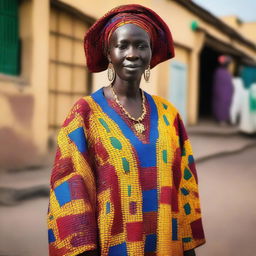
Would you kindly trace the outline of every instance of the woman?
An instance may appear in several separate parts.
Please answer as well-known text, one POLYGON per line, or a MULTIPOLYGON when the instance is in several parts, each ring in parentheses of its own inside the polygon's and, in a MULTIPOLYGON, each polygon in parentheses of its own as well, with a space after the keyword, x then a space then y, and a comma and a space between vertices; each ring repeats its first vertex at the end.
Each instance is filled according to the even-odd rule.
POLYGON ((51 189, 48 219, 49 227, 49 241, 50 255, 90 255, 129 256, 156 255, 167 256, 194 255, 194 248, 204 243, 197 184, 197 176, 191 149, 184 127, 177 111, 168 101, 156 96, 151 96, 140 89, 140 83, 142 74, 148 81, 151 67, 174 56, 173 43, 170 31, 162 19, 154 11, 139 5, 125 5, 113 9, 95 23, 85 36, 85 50, 89 71, 98 72, 108 69, 110 84, 87 97, 80 99, 73 108, 61 128, 58 138, 58 148, 51 180, 51 189))

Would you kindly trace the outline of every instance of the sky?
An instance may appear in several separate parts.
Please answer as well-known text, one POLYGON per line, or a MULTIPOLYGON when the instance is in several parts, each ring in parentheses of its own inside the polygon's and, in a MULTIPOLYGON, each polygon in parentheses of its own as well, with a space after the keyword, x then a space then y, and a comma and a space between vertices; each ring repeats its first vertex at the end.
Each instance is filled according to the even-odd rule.
POLYGON ((237 16, 243 21, 248 22, 252 21, 256 21, 256 0, 192 0, 196 3, 202 7, 206 9, 212 13, 217 16, 235 15, 237 16))

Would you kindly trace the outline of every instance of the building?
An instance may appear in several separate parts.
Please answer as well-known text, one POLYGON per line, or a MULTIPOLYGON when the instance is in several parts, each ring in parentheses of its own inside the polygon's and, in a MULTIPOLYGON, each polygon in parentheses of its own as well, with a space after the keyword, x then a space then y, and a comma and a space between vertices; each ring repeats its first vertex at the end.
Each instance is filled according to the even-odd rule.
MULTIPOLYGON (((108 84, 106 72, 91 74, 87 71, 83 48, 83 38, 85 33, 95 20, 117 5, 131 3, 126 0, 86 0, 0 0, 0 30, 5 32, 0 34, 0 106, 1 110, 0 123, 0 139, 2 146, 0 150, 0 167, 17 167, 36 164, 42 162, 51 145, 55 142, 56 132, 62 123, 66 114, 74 102, 80 97, 88 94, 100 87, 108 84)), ((235 28, 227 24, 191 1, 183 0, 141 0, 135 2, 153 9, 165 20, 170 27, 175 41, 176 55, 175 59, 161 64, 152 70, 150 85, 142 84, 146 91, 165 97, 173 102, 179 109, 185 121, 189 124, 196 124, 202 115, 209 114, 210 85, 209 81, 213 71, 217 64, 217 56, 223 53, 232 55, 235 62, 234 73, 241 64, 255 64, 256 54, 256 45, 252 38, 247 37, 235 28)))
POLYGON ((236 16, 232 15, 233 16, 228 16, 220 17, 222 18, 220 19, 233 28, 237 30, 244 36, 251 40, 252 42, 256 43, 256 21, 248 22, 244 22, 236 16))

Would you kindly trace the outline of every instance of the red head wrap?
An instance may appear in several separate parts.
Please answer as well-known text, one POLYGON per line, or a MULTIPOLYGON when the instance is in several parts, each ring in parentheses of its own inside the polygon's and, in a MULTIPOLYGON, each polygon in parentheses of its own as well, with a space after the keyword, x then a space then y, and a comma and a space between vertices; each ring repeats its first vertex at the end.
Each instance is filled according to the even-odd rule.
POLYGON ((225 65, 229 64, 232 60, 232 58, 230 56, 226 55, 221 55, 218 57, 218 61, 221 65, 225 65))
POLYGON ((148 33, 151 40, 156 36, 157 36, 152 25, 151 26, 150 20, 146 15, 140 14, 135 15, 130 13, 120 13, 115 16, 107 23, 103 34, 104 34, 104 42, 106 46, 107 47, 108 47, 110 38, 114 31, 119 27, 126 24, 133 24, 138 26, 144 30, 148 33))
POLYGON ((166 23, 162 20, 160 16, 150 9, 140 5, 133 4, 129 5, 125 5, 114 8, 97 21, 89 30, 85 36, 84 41, 84 46, 88 69, 92 72, 100 72, 108 68, 108 61, 105 49, 112 34, 117 28, 125 24, 133 24, 138 26, 145 30, 149 35, 151 40, 152 56, 150 67, 152 68, 161 62, 174 57, 174 48, 171 33, 166 23))

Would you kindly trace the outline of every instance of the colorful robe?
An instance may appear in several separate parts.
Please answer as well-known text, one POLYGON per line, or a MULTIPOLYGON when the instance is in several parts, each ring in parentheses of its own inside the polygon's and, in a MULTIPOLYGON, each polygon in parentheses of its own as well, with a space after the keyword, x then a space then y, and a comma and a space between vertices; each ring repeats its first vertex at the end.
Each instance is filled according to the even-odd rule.
POLYGON ((51 256, 69 256, 96 249, 100 251, 100 256, 141 256, 145 255, 172 256, 183 256, 183 251, 197 247, 205 241, 202 225, 196 171, 190 143, 177 110, 167 101, 162 98, 145 93, 150 110, 149 119, 149 143, 142 142, 117 111, 110 106, 103 93, 102 88, 90 96, 80 99, 73 108, 64 123, 59 133, 56 157, 51 179, 50 201, 48 217, 49 251, 51 256))

